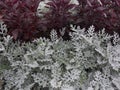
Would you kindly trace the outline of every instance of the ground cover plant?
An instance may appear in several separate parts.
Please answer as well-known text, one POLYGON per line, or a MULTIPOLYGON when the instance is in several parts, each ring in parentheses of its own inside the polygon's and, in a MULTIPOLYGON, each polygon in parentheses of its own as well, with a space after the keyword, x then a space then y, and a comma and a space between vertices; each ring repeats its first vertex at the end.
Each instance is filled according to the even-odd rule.
POLYGON ((120 1, 118 0, 0 0, 0 90, 42 90, 42 88, 46 88, 46 90, 50 90, 57 89, 63 90, 66 88, 73 87, 73 89, 84 90, 120 90, 120 36, 120 1))

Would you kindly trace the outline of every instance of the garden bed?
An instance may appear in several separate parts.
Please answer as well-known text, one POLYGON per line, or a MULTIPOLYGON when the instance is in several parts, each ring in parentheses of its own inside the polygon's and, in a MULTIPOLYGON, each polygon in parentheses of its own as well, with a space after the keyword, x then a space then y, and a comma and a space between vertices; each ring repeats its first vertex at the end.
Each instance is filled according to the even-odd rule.
POLYGON ((118 0, 57 0, 1 0, 0 3, 0 65, 0 89, 3 90, 119 90, 120 88, 120 36, 119 38, 120 30, 120 1, 118 0))

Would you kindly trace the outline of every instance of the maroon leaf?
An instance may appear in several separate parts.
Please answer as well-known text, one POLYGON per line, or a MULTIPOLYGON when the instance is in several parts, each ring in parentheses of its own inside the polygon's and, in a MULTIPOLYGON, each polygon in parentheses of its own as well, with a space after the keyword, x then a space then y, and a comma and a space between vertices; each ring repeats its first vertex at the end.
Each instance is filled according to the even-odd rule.
POLYGON ((13 32, 12 30, 12 35, 15 40, 18 38, 18 30, 14 30, 13 32))

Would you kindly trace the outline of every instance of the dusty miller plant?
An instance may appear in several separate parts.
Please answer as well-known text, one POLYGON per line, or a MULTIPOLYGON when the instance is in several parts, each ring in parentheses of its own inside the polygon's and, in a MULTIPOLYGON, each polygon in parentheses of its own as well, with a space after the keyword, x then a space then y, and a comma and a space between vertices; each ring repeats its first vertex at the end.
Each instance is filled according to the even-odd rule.
MULTIPOLYGON (((47 87, 58 88, 67 87, 71 86, 80 88, 83 90, 115 90, 120 89, 120 39, 118 34, 116 33, 112 36, 105 33, 104 29, 98 33, 94 33, 94 26, 90 26, 89 30, 85 31, 86 30, 79 27, 76 28, 71 25, 71 28, 74 32, 70 33, 71 39, 72 40, 66 41, 63 40, 61 36, 59 39, 55 30, 52 30, 51 35, 50 34, 51 39, 41 38, 36 39, 31 43, 27 43, 13 42, 13 41, 12 37, 7 35, 7 30, 6 26, 2 21, 0 24, 0 74, 1 79, 3 78, 5 82, 4 90, 30 90, 37 85, 37 86, 42 87, 47 87)), ((64 33, 64 28, 62 32, 61 30, 61 35, 65 34, 64 33)))

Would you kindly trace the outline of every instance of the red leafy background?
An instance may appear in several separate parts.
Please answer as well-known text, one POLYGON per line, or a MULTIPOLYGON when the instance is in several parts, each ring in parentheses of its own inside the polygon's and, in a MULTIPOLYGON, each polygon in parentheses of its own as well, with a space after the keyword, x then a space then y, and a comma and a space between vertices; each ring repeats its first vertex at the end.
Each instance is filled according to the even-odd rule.
POLYGON ((113 34, 113 31, 118 32, 120 35, 120 0, 78 0, 79 4, 79 5, 72 4, 71 5, 70 0, 50 0, 47 4, 47 5, 50 10, 48 12, 44 13, 42 18, 38 17, 36 13, 37 12, 37 8, 40 2, 45 0, 0 0, 0 20, 3 20, 7 26, 9 35, 13 36, 14 40, 27 41, 31 41, 39 37, 47 37, 49 38, 50 31, 53 29, 55 29, 60 37, 60 30, 65 27, 65 35, 62 37, 66 40, 70 39, 69 34, 67 33, 71 32, 70 25, 71 24, 78 26, 79 26, 82 28, 87 28, 92 25, 94 25, 96 29, 96 31, 100 30, 103 28, 105 28, 107 33, 112 34, 113 34), (76 14, 73 15, 70 11, 69 13, 69 11, 74 8, 76 9, 76 14))

